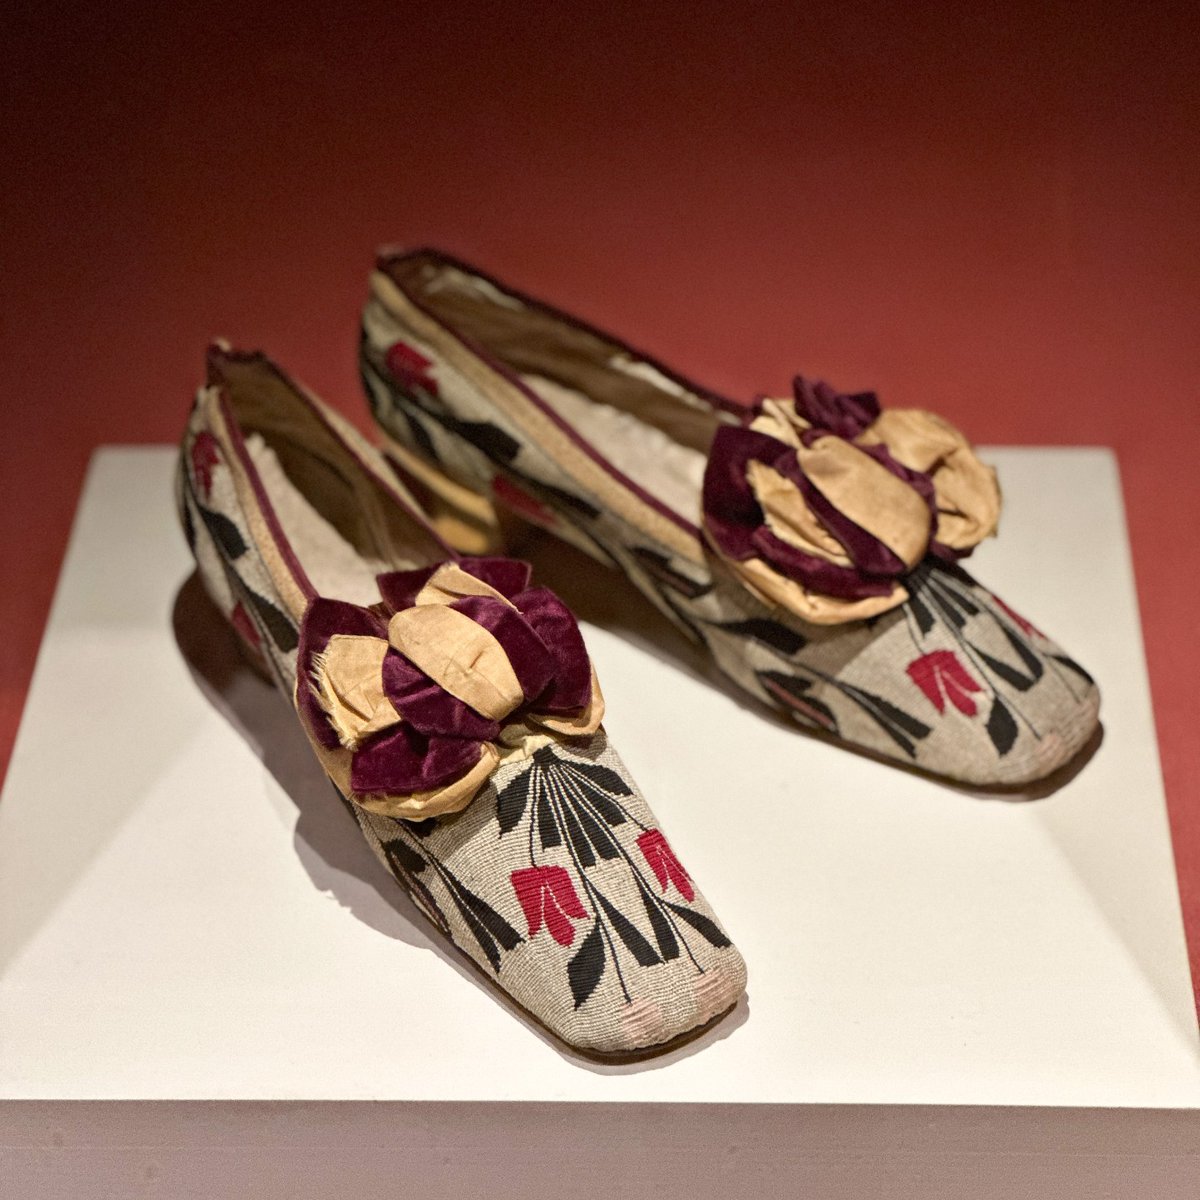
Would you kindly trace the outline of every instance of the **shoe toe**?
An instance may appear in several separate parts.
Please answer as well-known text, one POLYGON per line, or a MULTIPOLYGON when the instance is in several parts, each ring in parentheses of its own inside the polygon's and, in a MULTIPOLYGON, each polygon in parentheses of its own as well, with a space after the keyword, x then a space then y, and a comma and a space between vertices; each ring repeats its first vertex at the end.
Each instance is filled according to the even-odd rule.
POLYGON ((760 618, 738 626, 756 631, 753 640, 721 648, 731 673, 751 669, 756 690, 800 722, 870 752, 971 786, 1016 787, 1036 782, 1070 763, 1094 738, 1099 723, 1099 689, 1090 675, 1063 648, 958 568, 934 568, 913 582, 910 602, 871 621, 842 626, 816 627, 774 615, 771 626, 760 618))
POLYGON ((494 984, 547 1029, 575 1049, 594 1056, 635 1056, 687 1037, 735 1005, 745 988, 745 964, 655 820, 639 790, 601 731, 590 738, 548 742, 526 758, 503 763, 465 811, 422 824, 371 818, 390 863, 404 868, 438 923, 494 984))

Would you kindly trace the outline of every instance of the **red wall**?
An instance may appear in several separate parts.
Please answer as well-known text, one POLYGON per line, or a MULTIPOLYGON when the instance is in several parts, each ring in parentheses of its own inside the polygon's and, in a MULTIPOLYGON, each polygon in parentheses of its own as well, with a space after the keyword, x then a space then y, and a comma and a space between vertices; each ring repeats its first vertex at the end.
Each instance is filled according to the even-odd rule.
POLYGON ((1189 586, 1200 580, 1200 336, 1200 55, 1193 6, 1010 3, 988 15, 954 4, 646 5, 623 1, 586 10, 567 3, 469 6, 390 3, 343 13, 334 5, 32 6, 3 18, 0 220, 0 385, 5 426, 0 441, 0 770, 6 764, 87 458, 96 442, 174 440, 211 334, 267 349, 316 389, 361 420, 354 364, 356 312, 376 244, 437 242, 628 337, 715 387, 740 396, 783 388, 798 369, 851 388, 876 387, 888 403, 937 407, 980 442, 1114 445, 1123 471, 1163 758, 1194 950, 1200 950, 1200 753, 1193 682, 1200 674, 1200 616, 1189 586))

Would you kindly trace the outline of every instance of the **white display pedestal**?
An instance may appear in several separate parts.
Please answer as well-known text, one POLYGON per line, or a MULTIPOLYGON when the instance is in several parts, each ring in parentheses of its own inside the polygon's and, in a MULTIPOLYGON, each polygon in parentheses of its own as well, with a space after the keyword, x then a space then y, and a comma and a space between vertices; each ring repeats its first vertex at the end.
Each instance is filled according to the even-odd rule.
POLYGON ((376 862, 314 762, 289 708, 236 658, 228 632, 200 597, 171 507, 172 450, 111 448, 94 458, 0 806, 0 1194, 16 1196, 392 1196, 734 1195, 1017 1196, 1096 1196, 1100 1180, 1131 1178, 1157 1198, 1196 1194, 1200 1093, 1197 1034, 1115 460, 1102 449, 991 450, 1007 495, 1003 537, 978 551, 971 568, 1093 669, 1104 692, 1104 741, 1076 777, 1037 799, 981 797, 890 768, 809 737, 706 679, 708 666, 613 576, 545 543, 530 549, 542 579, 575 603, 607 695, 609 733, 750 964, 749 1000, 700 1041, 658 1060, 630 1066, 595 1066, 570 1056, 496 1000, 441 942, 376 862))

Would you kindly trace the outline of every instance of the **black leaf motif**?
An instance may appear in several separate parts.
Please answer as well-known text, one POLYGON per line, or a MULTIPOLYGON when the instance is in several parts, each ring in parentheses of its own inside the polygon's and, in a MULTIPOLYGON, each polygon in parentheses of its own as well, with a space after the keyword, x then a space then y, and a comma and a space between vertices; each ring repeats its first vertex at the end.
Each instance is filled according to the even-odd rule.
POLYGON ((440 413, 435 416, 444 426, 473 445, 491 458, 510 464, 516 457, 520 448, 520 443, 496 425, 486 422, 472 422, 463 420, 446 413, 440 413))
POLYGON ((594 991, 602 976, 606 965, 606 955, 598 919, 578 950, 569 961, 567 969, 568 979, 574 1002, 575 1008, 579 1008, 594 991))
POLYGON ((601 515, 601 510, 588 501, 566 490, 540 480, 528 479, 529 484, 535 492, 539 491, 554 501, 570 509, 580 516, 593 520, 601 515))
POLYGON ((996 675, 1015 689, 1023 692, 1029 690, 1036 682, 1036 678, 1020 671, 1008 664, 996 659, 972 644, 972 648, 996 675))
POLYGON ((461 896, 463 901, 505 950, 513 950, 523 939, 513 926, 490 905, 455 879, 454 884, 455 889, 461 896))
POLYGON ((501 835, 509 832, 519 824, 525 813, 528 803, 533 771, 532 769, 521 774, 507 785, 497 795, 497 813, 501 835))
POLYGON ((495 941, 480 920, 460 898, 453 887, 449 889, 451 898, 458 909, 471 933, 483 951, 494 971, 498 972, 500 968, 500 955, 495 941))
POLYGON ((1090 685, 1095 683, 1093 676, 1089 673, 1077 662, 1065 654, 1051 654, 1049 657, 1063 666, 1076 673, 1090 685))
POLYGON ((646 912, 663 960, 668 961, 678 958, 679 952, 678 943, 669 921, 664 916, 656 900, 639 881, 639 889, 646 912))
POLYGON ((407 820, 405 823, 412 833, 418 837, 423 839, 428 837, 438 828, 438 823, 437 818, 432 817, 417 821, 407 820))
POLYGON ((610 826, 618 826, 626 822, 627 815, 622 807, 618 803, 602 792, 586 789, 591 805, 610 826))
POLYGON ((573 775, 581 775, 591 783, 610 795, 628 796, 632 794, 632 790, 616 772, 601 764, 583 762, 571 759, 569 769, 573 775))
POLYGON ((360 382, 364 389, 367 401, 372 413, 377 416, 381 413, 380 389, 375 386, 375 382, 380 378, 367 357, 367 338, 365 330, 360 330, 359 345, 359 356, 358 361, 360 382))
POLYGON ((495 971, 499 971, 501 962, 497 941, 507 950, 514 948, 522 939, 515 929, 489 905, 465 887, 447 871, 443 872, 450 896, 472 934, 495 971))
POLYGON ((404 407, 399 409, 403 414, 411 434, 413 442, 420 453, 431 461, 440 464, 441 459, 437 452, 432 438, 424 424, 409 407, 404 407))
POLYGON ((1018 730, 1015 720, 1006 705, 996 696, 986 725, 987 731, 998 753, 1002 757, 1010 751, 1017 738, 1018 730))
POLYGON ((927 593, 933 606, 939 610, 945 619, 957 629, 961 630, 966 625, 966 617, 952 601, 931 587, 927 593))
POLYGON ((1040 679, 1044 673, 1044 666, 1038 655, 1031 650, 1022 637, 1015 632, 1006 622, 1001 622, 1001 627, 1009 643, 1018 654, 1034 681, 1040 679))
POLYGON ((237 559, 246 552, 247 547, 235 523, 223 514, 200 507, 199 510, 206 527, 216 543, 228 558, 237 559))
POLYGON ((642 568, 651 576, 668 587, 690 599, 694 599, 704 595, 711 591, 712 585, 696 581, 674 568, 667 557, 650 549, 641 547, 632 547, 632 554, 642 568))
POLYGON ((970 590, 972 579, 959 566, 944 562, 937 562, 929 573, 930 582, 944 593, 947 601, 968 616, 977 616, 982 609, 970 590))
POLYGON ((567 835, 574 853, 584 867, 594 866, 596 862, 596 857, 588 840, 584 835, 572 806, 567 803, 562 803, 560 809, 567 835))
POLYGON ((934 617, 922 599, 914 592, 910 597, 908 607, 914 618, 922 635, 928 634, 934 626, 934 617))
POLYGON ((298 644, 298 633, 296 628, 283 612, 264 598, 247 589, 245 594, 279 650, 285 653, 295 649, 298 644))
POLYGON ((753 618, 748 620, 718 623, 716 627, 736 635, 756 641, 789 656, 796 653, 807 645, 807 639, 796 631, 776 621, 759 618, 753 618))
POLYGON ((637 928, 603 896, 597 893, 598 900, 617 934, 638 963, 644 967, 656 965, 662 961, 658 954, 637 928))
POLYGON ((915 741, 927 737, 931 731, 930 727, 888 701, 874 694, 850 685, 842 685, 846 694, 857 701, 865 712, 911 757, 915 757, 915 741))
POLYGON ((669 909, 699 932, 713 947, 722 948, 732 945, 730 941, 713 921, 701 913, 680 905, 663 901, 669 909))
POLYGON ((426 868, 426 860, 414 849, 401 839, 395 839, 383 844, 384 853, 390 865, 398 872, 413 874, 418 874, 426 868))
POLYGON ((180 504, 180 513, 185 539, 189 549, 195 554, 196 534, 190 505, 185 498, 180 504))
POLYGON ((540 840, 543 849, 560 846, 563 844, 562 835, 550 800, 548 788, 544 786, 539 787, 537 802, 537 821, 540 840))
POLYGON ((604 825, 600 824, 592 814, 583 807, 579 807, 576 812, 585 834, 595 851, 601 859, 610 860, 617 858, 620 854, 619 849, 604 825))
POLYGON ((829 706, 809 695, 811 684, 809 680, 776 672, 758 672, 758 677, 763 686, 796 717, 826 731, 838 734, 838 723, 835 715, 829 706))

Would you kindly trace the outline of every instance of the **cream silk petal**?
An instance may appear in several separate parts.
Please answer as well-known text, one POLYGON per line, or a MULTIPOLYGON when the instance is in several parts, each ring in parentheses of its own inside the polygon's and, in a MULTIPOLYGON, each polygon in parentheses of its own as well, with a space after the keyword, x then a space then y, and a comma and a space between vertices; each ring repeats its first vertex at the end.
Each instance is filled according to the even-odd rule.
POLYGON ((761 401, 760 411, 748 428, 772 437, 796 448, 800 447, 800 434, 809 427, 808 423, 796 413, 791 400, 766 398, 761 401))
POLYGON ((847 518, 887 547, 910 568, 923 558, 928 549, 930 534, 930 513, 924 498, 910 485, 851 443, 833 435, 817 439, 811 446, 796 451, 800 466, 811 483, 847 518))
POLYGON ((955 453, 933 476, 936 500, 939 509, 938 540, 956 550, 968 550, 997 532, 1001 507, 1001 494, 995 470, 968 451, 955 453))
POLYGON ((446 605, 464 597, 481 596, 497 600, 512 608, 516 608, 505 596, 485 582, 473 576, 454 563, 445 563, 433 574, 416 596, 414 601, 417 606, 446 605))
POLYGON ((997 531, 1001 507, 1001 495, 995 470, 981 461, 965 437, 947 421, 933 413, 912 409, 886 410, 858 440, 867 443, 883 442, 896 459, 905 465, 929 474, 933 482, 939 515, 937 539, 955 550, 968 550, 997 531))
POLYGON ((313 659, 312 681, 316 695, 342 745, 351 750, 356 750, 367 737, 400 722, 400 716, 383 691, 382 664, 389 647, 385 640, 370 636, 337 634, 331 637, 324 651, 313 659))
POLYGON ((524 702, 524 693, 506 652, 495 636, 464 613, 440 604, 409 608, 396 614, 389 621, 388 633, 390 644, 446 691, 484 716, 500 721, 524 702))
POLYGON ((928 473, 945 457, 959 447, 967 445, 965 438, 952 426, 934 414, 918 409, 889 409, 884 411, 858 439, 863 444, 885 444, 892 456, 907 467, 928 473))
POLYGON ((758 460, 751 460, 747 466, 747 478, 764 515, 767 526, 780 540, 806 553, 843 566, 851 566, 851 561, 840 544, 815 517, 797 486, 770 466, 758 460))

